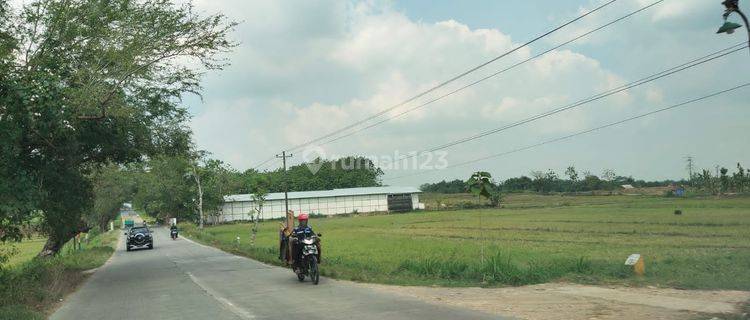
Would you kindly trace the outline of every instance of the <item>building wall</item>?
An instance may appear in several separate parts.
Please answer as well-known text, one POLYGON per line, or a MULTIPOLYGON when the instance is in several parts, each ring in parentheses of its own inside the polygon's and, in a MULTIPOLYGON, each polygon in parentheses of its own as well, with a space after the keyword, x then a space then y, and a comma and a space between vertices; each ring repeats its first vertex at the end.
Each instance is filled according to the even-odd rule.
MULTIPOLYGON (((293 199, 289 199, 289 209, 296 213, 301 212, 312 214, 330 215, 351 213, 355 211, 362 213, 367 212, 383 212, 388 211, 387 198, 387 194, 378 194, 374 195, 364 195, 314 198, 293 199)), ((219 220, 223 222, 241 220, 250 220, 254 205, 252 201, 224 202, 219 220)), ((262 218, 266 219, 281 218, 285 217, 284 203, 284 199, 278 200, 269 200, 264 203, 262 218)), ((418 198, 415 193, 412 199, 418 203, 418 198)), ((414 208, 418 208, 415 203, 414 208)))

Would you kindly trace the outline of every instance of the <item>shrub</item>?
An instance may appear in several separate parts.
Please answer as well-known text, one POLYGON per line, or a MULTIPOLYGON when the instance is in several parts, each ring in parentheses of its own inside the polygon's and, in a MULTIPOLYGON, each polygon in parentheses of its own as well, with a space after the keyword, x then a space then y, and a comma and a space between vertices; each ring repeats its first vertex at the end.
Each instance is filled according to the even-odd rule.
POLYGON ((44 259, 34 259, 14 267, 6 269, 0 269, 0 319, 44 319, 43 312, 61 297, 70 292, 83 280, 84 276, 80 271, 97 267, 101 265, 110 257, 114 250, 113 244, 119 231, 115 231, 91 238, 88 247, 84 246, 84 250, 78 251, 73 251, 69 254, 62 253, 55 257, 44 259))
POLYGON ((0 320, 44 320, 45 318, 43 314, 29 310, 26 306, 20 305, 10 305, 1 307, 0 308, 0 320))

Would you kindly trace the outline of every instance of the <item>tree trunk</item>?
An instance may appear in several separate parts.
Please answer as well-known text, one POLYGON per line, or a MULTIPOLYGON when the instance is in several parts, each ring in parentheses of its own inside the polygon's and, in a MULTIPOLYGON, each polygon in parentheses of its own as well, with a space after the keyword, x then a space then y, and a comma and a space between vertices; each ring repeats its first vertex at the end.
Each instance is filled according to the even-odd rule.
POLYGON ((100 217, 99 222, 98 220, 98 225, 100 232, 104 232, 109 231, 108 226, 109 228, 109 223, 111 220, 107 217, 100 217))
POLYGON ((198 198, 199 204, 198 203, 199 216, 199 228, 203 230, 204 224, 204 218, 202 204, 203 206, 203 195, 202 188, 199 176, 195 167, 194 165, 193 170, 195 179, 197 184, 198 190, 198 198))
POLYGON ((75 232, 71 232, 61 236, 57 235, 50 235, 44 246, 41 251, 37 256, 41 258, 47 258, 55 256, 62 248, 66 242, 67 242, 75 236, 75 232))

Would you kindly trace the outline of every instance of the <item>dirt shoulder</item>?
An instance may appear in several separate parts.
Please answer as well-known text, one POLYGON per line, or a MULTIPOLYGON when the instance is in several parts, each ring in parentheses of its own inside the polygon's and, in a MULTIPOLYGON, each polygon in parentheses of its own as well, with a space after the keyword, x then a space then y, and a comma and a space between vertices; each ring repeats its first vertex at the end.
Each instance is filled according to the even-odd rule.
POLYGON ((454 288, 432 287, 407 287, 372 284, 356 284, 373 289, 419 299, 431 303, 466 308, 493 314, 516 317, 522 319, 680 319, 702 318, 709 319, 715 316, 740 314, 742 305, 750 301, 750 291, 732 291, 680 290, 650 287, 644 288, 591 286, 565 283, 549 283, 545 284, 518 287, 498 288, 454 288))

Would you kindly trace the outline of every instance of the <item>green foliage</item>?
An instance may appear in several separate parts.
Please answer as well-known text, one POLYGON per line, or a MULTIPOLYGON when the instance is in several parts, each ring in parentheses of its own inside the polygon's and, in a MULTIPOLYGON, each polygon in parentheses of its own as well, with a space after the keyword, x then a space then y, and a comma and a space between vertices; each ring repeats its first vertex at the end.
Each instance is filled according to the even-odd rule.
MULTIPOLYGON (((368 158, 351 156, 333 160, 317 159, 311 162, 289 167, 287 173, 289 191, 328 190, 338 188, 371 187, 380 185, 380 178, 384 172, 379 168, 368 158), (317 171, 311 169, 318 169, 317 171)), ((268 192, 284 192, 284 173, 281 168, 274 171, 260 173, 253 171, 247 171, 244 175, 249 184, 260 175, 267 176, 268 192)))
POLYGON ((504 190, 510 192, 529 191, 533 189, 533 182, 531 178, 524 176, 514 178, 510 178, 504 181, 500 187, 504 190))
POLYGON ((500 204, 502 200, 502 195, 500 191, 498 190, 492 190, 489 198, 491 206, 494 207, 498 207, 500 204))
POLYGON ((559 185, 560 180, 555 172, 550 168, 546 173, 539 171, 532 171, 531 174, 533 178, 533 182, 534 190, 540 193, 545 194, 555 189, 557 185, 559 185))
POLYGON ((44 319, 43 314, 49 310, 56 302, 66 294, 71 292, 84 278, 81 271, 101 266, 112 255, 119 231, 114 231, 91 238, 81 251, 64 252, 57 256, 49 259, 42 259, 36 258, 8 268, 0 269, 0 319, 44 319))
POLYGON ((478 196, 481 196, 489 199, 491 195, 491 184, 492 186, 491 175, 487 172, 476 172, 467 180, 466 184, 470 192, 478 196))
POLYGON ((570 187, 569 191, 573 192, 577 191, 578 179, 579 177, 577 171, 576 171, 574 166, 570 165, 566 170, 565 175, 569 176, 570 183, 570 187))
POLYGON ((750 176, 747 175, 744 168, 742 167, 740 163, 737 163, 737 172, 732 175, 732 188, 738 192, 744 192, 746 188, 750 186, 750 176))
POLYGON ((85 218, 89 225, 98 227, 99 230, 107 230, 109 222, 114 220, 118 215, 123 203, 131 200, 136 191, 136 183, 134 175, 127 168, 112 164, 98 168, 93 172, 90 178, 93 184, 94 198, 94 203, 93 210, 86 214, 85 218))
POLYGON ((190 161, 183 157, 154 157, 148 161, 144 167, 136 171, 137 191, 133 201, 150 216, 160 219, 175 217, 179 220, 186 220, 197 221, 197 216, 193 206, 194 200, 197 196, 191 174, 192 167, 190 161))
MULTIPOLYGON (((527 192, 533 191, 544 194, 552 192, 568 193, 575 192, 588 192, 600 190, 617 190, 621 185, 628 184, 638 188, 646 187, 669 186, 675 184, 686 185, 687 181, 666 180, 662 181, 651 181, 637 180, 631 177, 618 176, 611 170, 604 170, 601 178, 587 171, 579 173, 574 166, 569 166, 565 172, 566 179, 561 179, 556 172, 550 169, 546 171, 531 171, 531 177, 525 176, 513 177, 497 183, 493 182, 488 185, 491 189, 508 193, 527 192)), ((444 181, 434 183, 425 183, 420 187, 421 191, 448 194, 456 194, 465 192, 466 184, 460 180, 444 181)), ((741 190, 746 186, 750 188, 750 177, 744 171, 738 164, 738 172, 728 179, 729 190, 741 190)), ((694 181, 700 180, 700 174, 695 174, 694 181)))
POLYGON ((5 264, 9 262, 11 258, 19 253, 19 250, 15 246, 3 245, 1 246, 0 247, 0 269, 2 269, 3 268, 5 264))
POLYGON ((463 193, 467 191, 466 186, 466 182, 460 179, 456 179, 448 182, 444 180, 437 183, 426 183, 420 186, 420 190, 424 192, 431 192, 449 194, 463 193))
MULTIPOLYGON (((283 174, 281 170, 260 173, 252 170, 241 173, 220 161, 210 158, 203 152, 193 152, 193 158, 180 156, 174 157, 164 156, 151 158, 141 166, 134 166, 122 174, 134 174, 137 192, 134 197, 134 204, 147 214, 162 220, 169 217, 177 217, 180 222, 184 220, 199 222, 198 215, 200 202, 197 182, 200 181, 203 198, 203 208, 208 215, 217 213, 225 195, 243 193, 250 193, 256 196, 264 196, 270 192, 284 191, 283 174), (194 179, 197 173, 199 180, 194 179)), ((315 174, 304 164, 289 168, 289 191, 300 191, 339 188, 377 186, 383 171, 374 166, 370 160, 363 158, 350 157, 331 161, 320 161, 321 169, 315 174)))
POLYGON ((25 239, 20 242, 15 242, 11 241, 3 243, 0 243, 0 254, 5 256, 4 262, 0 263, 0 268, 10 268, 28 261, 35 257, 39 252, 43 246, 46 240, 43 238, 36 238, 32 239, 25 239))
POLYGON ((101 1, 79 0, 69 1, 37 0, 26 3, 18 16, 10 18, 3 1, 0 20, 0 143, 0 238, 19 238, 18 225, 34 212, 42 212, 44 219, 43 230, 50 238, 41 255, 55 255, 64 243, 85 225, 83 218, 95 205, 94 183, 88 178, 99 166, 141 161, 145 157, 161 154, 178 155, 188 151, 190 133, 185 124, 188 114, 178 103, 184 94, 198 92, 200 75, 206 70, 221 68, 223 62, 213 57, 233 46, 225 38, 234 25, 220 15, 202 17, 194 13, 191 3, 176 5, 167 1, 101 1))
POLYGON ((41 313, 30 310, 27 306, 21 305, 10 305, 6 306, 0 307, 0 320, 43 320, 47 318, 41 313))
POLYGON ((742 166, 740 163, 737 163, 736 170, 730 177, 728 168, 720 168, 717 176, 711 175, 711 170, 705 169, 698 173, 695 173, 691 180, 692 185, 705 192, 712 194, 717 195, 729 192, 745 192, 750 186, 750 176, 742 166))

